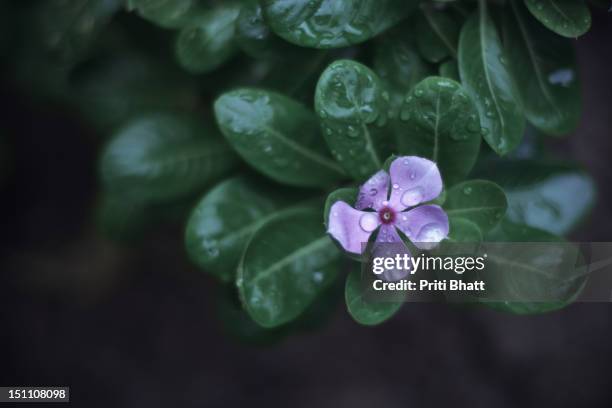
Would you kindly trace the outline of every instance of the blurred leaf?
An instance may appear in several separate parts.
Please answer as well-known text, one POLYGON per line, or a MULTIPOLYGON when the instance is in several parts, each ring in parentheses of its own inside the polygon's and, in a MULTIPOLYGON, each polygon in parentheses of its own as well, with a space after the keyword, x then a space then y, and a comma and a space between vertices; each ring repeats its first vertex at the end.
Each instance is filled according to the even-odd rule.
POLYGON ((378 76, 366 66, 351 60, 339 60, 331 64, 322 74, 316 87, 315 100, 315 109, 321 121, 325 139, 333 155, 347 173, 357 180, 362 180, 379 170, 387 156, 392 153, 392 146, 388 131, 382 128, 387 124, 389 96, 378 76))
POLYGON ((213 274, 225 281, 234 279, 239 260, 245 246, 252 234, 264 223, 273 216, 290 201, 286 191, 275 189, 271 186, 252 178, 238 177, 223 181, 204 195, 194 209, 187 224, 185 236, 185 243, 188 254, 193 262, 204 270, 213 274))
POLYGON ((272 29, 281 37, 290 42, 300 46, 318 48, 337 48, 359 43, 377 35, 388 28, 397 23, 415 8, 417 1, 413 0, 379 0, 375 2, 367 0, 352 0, 341 2, 334 0, 263 0, 264 14, 272 29))
POLYGON ((518 85, 517 89, 521 97, 527 119, 537 128, 546 134, 561 135, 571 132, 577 127, 580 117, 581 105, 580 88, 577 75, 573 46, 569 40, 561 38, 538 24, 518 2, 510 2, 510 10, 506 10, 504 22, 504 38, 509 64, 518 85))
POLYGON ((179 28, 190 22, 195 14, 196 16, 201 10, 201 0, 126 0, 128 10, 134 10, 143 18, 163 28, 179 28))
MULTIPOLYGON (((392 30, 381 37, 380 41, 377 45, 374 60, 374 65, 375 71, 386 84, 391 96, 391 117, 397 117, 398 111, 405 94, 411 90, 414 85, 426 77, 431 73, 430 67, 422 59, 416 49, 416 41, 414 32, 403 27, 399 27, 396 29, 392 30)), ((414 24, 413 19, 409 19, 406 25, 409 26, 414 24)))
POLYGON ((355 321, 363 325, 371 326, 383 323, 397 313, 403 304, 401 301, 385 301, 381 300, 377 301, 369 300, 362 286, 361 279, 360 263, 355 263, 353 269, 347 277, 345 288, 345 300, 348 312, 355 321))
POLYGON ((591 23, 591 17, 589 9, 583 0, 524 0, 525 4, 533 16, 537 18, 544 26, 558 34, 570 38, 575 38, 585 33, 590 29, 591 23))
POLYGON ((139 117, 129 122, 114 135, 103 151, 100 163, 100 173, 105 190, 118 194, 128 194, 142 202, 161 202, 171 200, 201 191, 206 187, 231 171, 237 162, 237 158, 223 140, 190 116, 169 114, 159 114, 139 117))
MULTIPOLYGON (((449 235, 447 239, 450 243, 459 242, 481 242, 483 238, 482 233, 478 225, 473 222, 459 216, 449 217, 449 235)), ((444 251, 440 252, 444 254, 444 251)))
POLYGON ((581 221, 585 218, 595 202, 596 196, 595 184, 591 177, 583 170, 572 164, 534 160, 516 160, 508 162, 502 162, 487 166, 486 173, 505 190, 508 201, 508 209, 507 218, 511 221, 520 223, 559 235, 567 234, 581 221))
POLYGON ((231 3, 220 5, 213 9, 202 13, 182 29, 178 36, 176 46, 176 53, 179 64, 190 73, 199 74, 208 72, 217 68, 234 55, 237 50, 235 39, 235 23, 240 11, 238 5, 231 3))
POLYGON ((507 208, 507 201, 503 190, 497 184, 484 180, 469 180, 454 186, 447 191, 444 209, 450 218, 456 217, 463 218, 474 223, 484 232, 488 231, 498 224, 506 212, 507 208))
POLYGON ((330 158, 322 141, 318 122, 315 115, 296 101, 277 93, 254 89, 238 89, 221 95, 215 102, 215 112, 218 125, 229 142, 245 161, 262 173, 276 181, 286 184, 305 187, 320 187, 332 185, 343 177, 342 169, 330 158))
POLYGON ((245 250, 238 271, 237 284, 245 309, 257 323, 265 327, 275 327, 295 319, 318 297, 320 293, 334 281, 338 271, 339 252, 326 234, 320 222, 320 210, 307 208, 298 208, 292 211, 285 212, 271 219, 255 232, 245 250))
POLYGON ((40 31, 41 39, 44 43, 45 51, 56 61, 70 65, 75 63, 82 59, 92 46, 98 35, 111 18, 122 7, 122 0, 48 0, 41 3, 36 10, 38 21, 34 28, 40 31))
POLYGON ((139 53, 121 52, 96 59, 81 67, 71 76, 68 89, 78 110, 103 133, 138 115, 165 110, 176 111, 194 110, 198 97, 194 82, 174 67, 139 53))
POLYGON ((474 99, 480 115, 481 124, 485 131, 484 138, 494 151, 501 156, 511 151, 520 143, 525 127, 525 121, 515 85, 509 71, 506 66, 506 57, 494 24, 487 11, 486 1, 479 0, 479 12, 470 17, 461 30, 459 45, 459 70, 463 84, 474 99))
POLYGON ((438 63, 448 57, 457 58, 457 54, 458 40, 460 28, 459 23, 448 12, 425 6, 422 9, 422 14, 417 21, 417 43, 420 52, 423 57, 430 62, 434 63, 438 63))
POLYGON ((462 88, 460 84, 450 79, 438 77, 428 77, 416 85, 411 91, 401 109, 400 116, 400 125, 403 130, 398 138, 398 151, 400 155, 416 155, 430 159, 438 164, 446 186, 466 178, 475 163, 480 149, 481 131, 477 110, 474 103, 468 93, 462 88))
POLYGON ((487 278, 487 298, 479 299, 483 304, 494 309, 519 314, 528 314, 543 313, 563 308, 575 300, 584 286, 587 276, 579 273, 579 267, 583 261, 578 248, 572 244, 563 242, 559 237, 538 229, 504 220, 498 227, 485 237, 488 242, 523 243, 532 243, 531 250, 525 245, 514 246, 506 245, 503 250, 488 251, 486 268, 487 278), (549 242, 558 244, 537 245, 541 242, 549 242))
POLYGON ((439 65, 439 75, 456 81, 460 81, 459 70, 458 65, 456 60, 450 60, 443 63, 439 65))

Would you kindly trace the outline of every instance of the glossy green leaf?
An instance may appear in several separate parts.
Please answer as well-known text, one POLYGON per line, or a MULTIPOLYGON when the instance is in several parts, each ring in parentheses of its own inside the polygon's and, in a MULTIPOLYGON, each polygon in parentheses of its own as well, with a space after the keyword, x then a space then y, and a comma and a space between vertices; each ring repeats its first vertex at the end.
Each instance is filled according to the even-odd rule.
POLYGON ((558 34, 566 37, 573 38, 580 36, 588 31, 591 25, 591 17, 589 9, 583 0, 524 0, 525 4, 529 10, 544 26, 558 34))
POLYGON ((577 246, 565 242, 557 236, 538 229, 504 220, 498 227, 486 236, 487 242, 524 243, 531 243, 531 250, 524 245, 516 246, 509 244, 502 249, 498 247, 495 251, 488 250, 488 256, 485 270, 488 276, 487 281, 488 291, 479 301, 491 308, 516 314, 528 314, 543 313, 563 308, 576 299, 585 285, 587 276, 580 271, 584 261, 577 246), (550 245, 537 244, 550 241, 550 245))
POLYGON ((264 14, 272 29, 280 36, 290 42, 300 46, 318 48, 337 48, 359 43, 377 35, 388 28, 397 23, 416 7, 417 2, 413 0, 350 0, 346 1, 328 0, 263 0, 264 14))
POLYGON ((193 262, 204 270, 213 274, 226 281, 233 279, 244 248, 250 237, 260 226, 277 213, 280 208, 286 205, 288 200, 284 198, 272 187, 252 179, 239 177, 226 180, 220 183, 208 192, 199 202, 194 209, 188 221, 185 233, 185 243, 188 254, 193 262))
POLYGON ((518 89, 527 118, 535 127, 548 134, 561 135, 571 132, 577 127, 580 118, 581 104, 580 89, 573 48, 570 40, 561 38, 543 27, 532 18, 519 2, 511 2, 504 16, 504 36, 509 64, 518 85, 518 89))
POLYGON ((389 93, 377 75, 366 66, 351 60, 338 60, 330 65, 321 75, 315 91, 315 109, 321 121, 325 139, 333 155, 347 173, 357 180, 363 180, 379 170, 387 156, 393 151, 389 131, 383 128, 387 124, 388 116, 389 93))
POLYGON ((443 10, 439 10, 429 7, 423 7, 421 17, 417 21, 417 45, 422 56, 428 61, 434 63, 438 63, 448 57, 457 58, 457 52, 460 27, 459 23, 454 19, 452 15, 443 10))
POLYGON ((465 178, 469 173, 476 161, 480 149, 481 133, 478 112, 472 99, 460 84, 450 79, 439 77, 429 77, 417 84, 409 94, 401 109, 400 118, 403 130, 402 135, 398 136, 398 150, 401 155, 415 155, 428 158, 437 163, 441 171, 445 184, 450 185, 465 178))
POLYGON ((230 172, 237 165, 237 158, 226 143, 192 117, 172 114, 157 114, 136 118, 117 131, 103 151, 100 163, 100 172, 104 188, 112 193, 129 195, 142 202, 155 202, 172 200, 184 196, 196 193, 230 172))
POLYGON ((127 0, 127 9, 137 12, 143 18, 165 28, 179 28, 190 22, 194 15, 200 11, 200 0, 127 0))
POLYGON ((360 264, 355 263, 354 270, 347 276, 345 288, 345 300, 348 312, 355 321, 363 325, 371 326, 380 324, 389 319, 398 312, 403 304, 401 301, 379 301, 369 300, 362 287, 361 278, 360 264))
POLYGON ((328 225, 329 213, 332 206, 335 202, 339 201, 343 201, 353 206, 357 200, 359 189, 356 187, 344 187, 346 188, 341 188, 330 193, 326 199, 324 210, 324 224, 327 230, 328 225))
POLYGON ((450 60, 443 63, 439 65, 439 75, 456 81, 460 81, 459 69, 456 60, 450 60))
POLYGON ((343 170, 328 154, 327 148, 322 141, 319 124, 315 115, 298 102, 277 93, 254 89, 238 89, 221 95, 215 103, 215 112, 218 125, 229 142, 245 161, 265 175, 277 181, 285 184, 308 187, 317 187, 333 185, 343 177, 343 170))
POLYGON ((446 200, 444 204, 444 208, 449 217, 457 217, 466 219, 476 224, 484 233, 497 225, 507 211, 507 201, 503 190, 497 184, 483 180, 469 180, 454 186, 447 191, 446 200))
POLYGON ((524 132, 525 122, 514 81, 507 67, 507 60, 494 24, 487 11, 486 1, 480 0, 478 12, 470 17, 461 30, 459 45, 459 69, 462 82, 475 101, 479 112, 482 126, 485 130, 484 138, 494 151, 501 155, 505 154, 511 151, 519 144, 524 132))
POLYGON ((486 173, 505 190, 508 201, 508 209, 507 218, 512 221, 540 229, 554 234, 563 235, 568 233, 581 221, 585 218, 595 203, 596 195, 595 181, 583 170, 574 165, 565 163, 530 160, 517 160, 500 163, 487 167, 486 173))
POLYGON ((334 281, 338 271, 339 252, 326 234, 320 220, 320 209, 299 208, 292 211, 283 213, 271 219, 255 232, 245 250, 238 270, 237 285, 245 308, 251 317, 260 325, 266 327, 276 327, 297 318, 317 298, 320 293, 334 281))
POLYGON ((232 2, 202 13, 180 31, 176 44, 176 53, 179 64, 188 71, 195 74, 205 73, 217 68, 234 55, 237 49, 235 38, 235 23, 241 9, 232 2))

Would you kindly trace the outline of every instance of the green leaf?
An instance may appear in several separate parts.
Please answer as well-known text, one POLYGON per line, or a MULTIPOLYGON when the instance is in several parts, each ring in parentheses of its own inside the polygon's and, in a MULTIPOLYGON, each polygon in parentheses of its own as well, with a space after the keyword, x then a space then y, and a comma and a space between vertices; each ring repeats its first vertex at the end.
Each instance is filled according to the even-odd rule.
POLYGON ((290 42, 300 46, 318 48, 336 48, 360 43, 380 33, 398 22, 414 9, 417 3, 413 0, 379 0, 375 2, 367 0, 353 0, 340 2, 336 0, 263 0, 264 14, 272 29, 280 36, 290 42))
POLYGON ((325 139, 334 156, 348 174, 357 180, 363 180, 380 169, 387 156, 392 152, 391 139, 388 131, 382 128, 387 122, 389 95, 378 76, 366 66, 351 60, 338 60, 330 65, 321 75, 315 91, 315 109, 321 121, 325 139))
POLYGON ((497 225, 506 212, 507 206, 507 201, 503 190, 497 184, 484 180, 469 180, 454 186, 447 191, 446 200, 444 204, 444 208, 449 217, 457 217, 466 219, 474 223, 484 232, 488 231, 497 225))
POLYGON ((214 106, 217 122, 225 137, 246 162, 268 177, 285 184, 307 187, 320 187, 332 185, 343 177, 343 172, 340 166, 330 158, 321 137, 319 124, 315 115, 298 102, 277 93, 253 89, 238 89, 221 95, 216 101, 214 106))
POLYGON ((345 299, 348 312, 355 321, 363 325, 371 326, 380 324, 387 320, 397 313, 403 304, 403 302, 395 301, 373 301, 368 299, 362 287, 360 265, 359 263, 355 263, 356 266, 352 272, 347 276, 345 288, 345 299))
POLYGON ((491 246, 486 250, 488 256, 486 264, 487 282, 487 297, 480 298, 480 302, 491 308, 516 314, 528 314, 543 313, 559 309, 566 306, 575 300, 582 290, 587 280, 587 275, 579 271, 584 261, 577 246, 565 242, 557 236, 538 229, 505 220, 485 238, 489 242, 514 243, 524 243, 516 245, 491 246), (546 242, 551 243, 546 245, 540 244, 546 242))
POLYGON ((359 188, 355 187, 345 187, 334 191, 329 194, 326 200, 324 210, 324 223, 326 230, 328 227, 329 213, 331 208, 335 202, 339 201, 343 201, 352 206, 354 205, 357 200, 359 188))
POLYGON ((423 7, 422 12, 422 16, 417 21, 417 45, 422 56, 428 61, 434 63, 438 63, 448 57, 457 58, 457 54, 458 40, 460 28, 459 23, 447 12, 429 7, 423 7))
POLYGON ((505 190, 508 201, 508 209, 507 218, 512 221, 528 225, 554 234, 563 235, 568 233, 581 221, 586 217, 596 200, 596 189, 594 181, 585 171, 572 164, 546 161, 516 160, 487 166, 487 174, 505 190))
POLYGON ((582 35, 590 29, 591 23, 591 16, 588 8, 584 1, 570 0, 525 0, 525 4, 529 10, 544 26, 558 34, 570 38, 574 38, 582 35))
POLYGON ((209 131, 196 120, 189 116, 169 114, 157 114, 139 117, 129 122, 114 135, 103 151, 100 163, 100 173, 105 189, 113 193, 127 195, 144 202, 158 202, 167 201, 198 192, 231 171, 237 163, 236 157, 224 141, 209 131))
POLYGON ((136 11, 141 17, 163 28, 180 28, 191 21, 194 15, 200 11, 200 0, 127 0, 127 9, 136 11))
POLYGON ((494 151, 501 155, 511 152, 520 142, 525 128, 525 121, 519 101, 514 82, 506 65, 506 58, 494 24, 487 12, 486 0, 479 0, 479 12, 468 19, 461 31, 459 45, 459 70, 463 84, 473 97, 479 111, 482 125, 486 132, 484 138, 494 151))
POLYGON ((450 60, 443 63, 439 65, 439 75, 456 81, 460 81, 459 70, 458 65, 456 60, 450 60))
POLYGON ((236 5, 229 3, 205 12, 200 15, 180 31, 176 44, 176 53, 179 64, 190 73, 199 74, 209 72, 219 67, 235 54, 237 50, 235 39, 235 22, 241 9, 236 5))
POLYGON ((298 208, 292 211, 280 214, 267 222, 253 235, 245 250, 238 270, 237 285, 245 308, 251 317, 260 325, 266 327, 276 327, 297 318, 317 298, 320 293, 334 281, 338 271, 339 252, 325 233, 320 220, 320 210, 307 208, 298 208))
POLYGON ((527 118, 535 127, 548 134, 561 135, 571 132, 577 127, 580 118, 581 108, 580 90, 573 47, 570 40, 564 39, 547 30, 535 21, 518 2, 509 2, 511 10, 507 10, 504 17, 504 37, 509 64, 517 83, 518 89, 527 118))
POLYGON ((245 246, 252 234, 282 207, 287 205, 287 199, 282 197, 278 190, 259 181, 242 177, 236 177, 221 182, 207 193, 199 202, 194 209, 188 221, 185 233, 185 245, 189 256, 193 262, 204 270, 213 274, 225 281, 233 279, 242 253, 245 246))
POLYGON ((408 96, 401 109, 400 116, 401 124, 405 130, 398 139, 398 150, 401 155, 415 155, 428 158, 437 163, 446 184, 450 185, 465 178, 475 164, 480 149, 481 131, 477 109, 469 94, 462 88, 460 84, 450 79, 439 77, 428 77, 415 86, 408 96))

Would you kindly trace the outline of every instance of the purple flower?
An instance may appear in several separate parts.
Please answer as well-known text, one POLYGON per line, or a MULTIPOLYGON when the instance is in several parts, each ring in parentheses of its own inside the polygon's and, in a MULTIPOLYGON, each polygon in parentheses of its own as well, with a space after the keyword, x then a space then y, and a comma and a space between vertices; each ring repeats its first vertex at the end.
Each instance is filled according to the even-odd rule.
POLYGON ((362 254, 362 243, 366 243, 373 232, 378 231, 376 243, 403 243, 397 231, 401 230, 418 249, 431 249, 448 236, 449 228, 448 217, 440 206, 431 204, 418 206, 419 204, 433 200, 439 196, 443 187, 441 176, 436 164, 430 160, 415 156, 404 156, 396 159, 391 164, 389 174, 381 170, 360 187, 359 195, 354 208, 341 200, 333 204, 330 210, 328 232, 346 251, 355 254, 362 254))

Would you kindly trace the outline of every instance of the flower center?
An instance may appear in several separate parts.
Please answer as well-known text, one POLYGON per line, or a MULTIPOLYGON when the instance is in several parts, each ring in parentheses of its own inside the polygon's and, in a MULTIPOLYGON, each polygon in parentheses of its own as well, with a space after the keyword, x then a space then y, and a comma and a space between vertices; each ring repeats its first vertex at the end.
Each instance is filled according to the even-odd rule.
POLYGON ((395 219, 395 213, 392 209, 388 207, 384 207, 379 211, 379 215, 380 221, 384 224, 392 224, 395 219))

